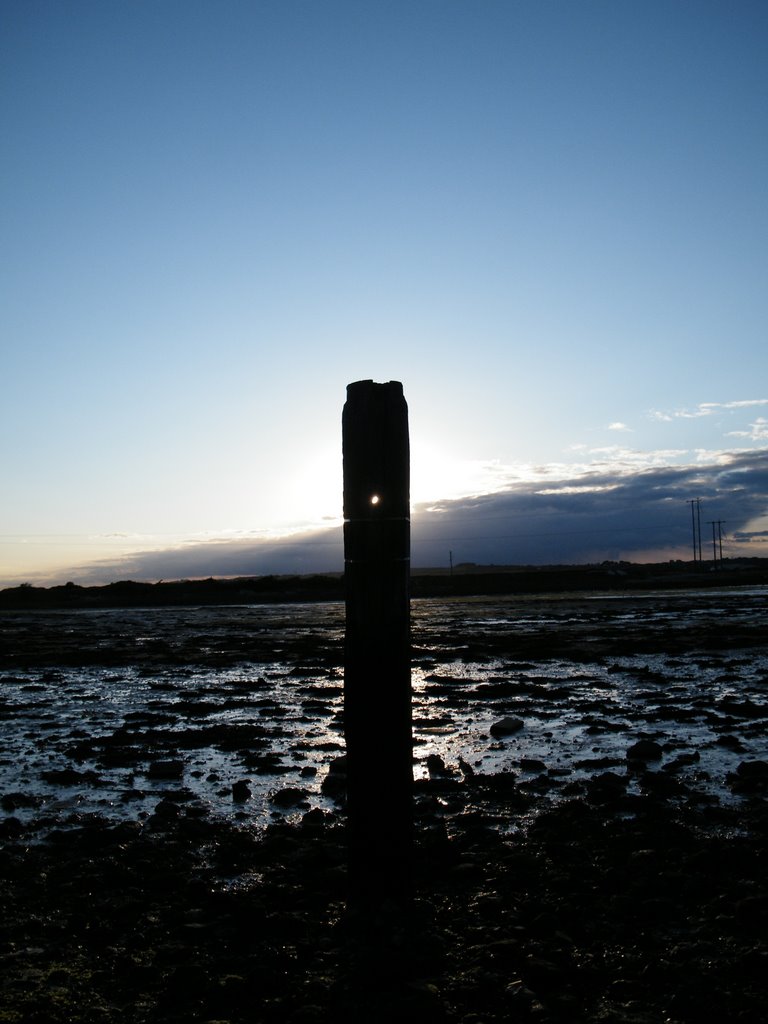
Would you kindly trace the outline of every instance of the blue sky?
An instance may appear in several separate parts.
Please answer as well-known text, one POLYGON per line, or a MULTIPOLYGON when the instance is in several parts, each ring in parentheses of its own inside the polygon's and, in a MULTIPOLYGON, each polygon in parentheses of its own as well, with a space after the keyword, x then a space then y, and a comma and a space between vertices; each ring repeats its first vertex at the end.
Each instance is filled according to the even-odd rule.
POLYGON ((768 445, 768 198, 768 8, 764 3, 393 0, 385 3, 140 0, 130 3, 28 1, 0 7, 0 129, 2 133, 0 359, 0 586, 15 582, 228 573, 336 564, 337 548, 314 535, 292 562, 303 528, 331 525, 341 509, 340 416, 348 381, 401 379, 410 406, 413 498, 425 546, 413 561, 445 563, 447 542, 469 560, 549 561, 687 555, 672 526, 698 488, 713 516, 728 520, 730 553, 767 554, 765 462, 768 445), (646 500, 661 473, 672 470, 681 489, 669 493, 669 531, 648 529, 646 500), (600 523, 619 497, 626 512, 621 539, 600 523), (441 533, 429 508, 454 511, 455 532, 441 533), (549 509, 552 488, 585 504, 549 509))

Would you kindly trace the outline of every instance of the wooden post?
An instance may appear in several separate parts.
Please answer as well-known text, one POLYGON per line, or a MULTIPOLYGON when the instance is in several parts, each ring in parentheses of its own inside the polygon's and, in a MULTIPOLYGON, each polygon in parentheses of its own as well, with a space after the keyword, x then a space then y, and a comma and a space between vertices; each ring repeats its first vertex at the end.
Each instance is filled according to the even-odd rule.
POLYGON ((347 797, 350 898, 364 902, 407 899, 410 892, 413 826, 409 584, 410 561, 408 413, 401 383, 361 381, 348 385, 343 417, 344 526, 346 611, 344 722, 347 756, 347 797))

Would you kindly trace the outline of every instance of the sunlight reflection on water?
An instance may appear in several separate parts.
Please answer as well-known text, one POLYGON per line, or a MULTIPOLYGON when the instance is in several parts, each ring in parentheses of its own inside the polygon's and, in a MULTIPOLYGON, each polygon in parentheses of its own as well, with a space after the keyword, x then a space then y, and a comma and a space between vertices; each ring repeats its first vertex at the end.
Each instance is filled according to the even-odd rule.
MULTIPOLYGON (((65 823, 73 813, 133 818, 149 815, 163 799, 201 812, 238 816, 254 825, 335 805, 320 789, 330 764, 344 752, 342 725, 342 666, 343 610, 338 604, 210 609, 172 609, 5 617, 4 628, 49 630, 53 652, 65 636, 69 663, 17 668, 0 673, 0 789, 5 813, 23 819, 40 814, 65 823), (124 646, 123 664, 72 665, 68 645, 84 645, 83 621, 87 623, 91 654, 124 646), (249 779, 250 799, 234 801, 232 784, 249 779), (131 652, 148 647, 158 652, 154 660, 131 663, 131 652)), ((714 600, 693 610, 666 593, 662 607, 606 610, 590 602, 572 602, 557 616, 542 601, 538 617, 518 602, 414 602, 413 706, 416 780, 429 776, 428 758, 441 757, 448 775, 459 778, 459 758, 477 773, 514 772, 522 786, 532 785, 549 799, 577 794, 596 772, 628 773, 626 750, 641 737, 659 743, 663 757, 648 767, 691 785, 702 798, 733 800, 726 778, 746 758, 766 758, 768 660, 765 647, 727 650, 684 649, 589 655, 598 621, 616 631, 674 626, 679 635, 765 614, 765 594, 750 601, 714 600), (579 627, 584 631, 568 656, 546 645, 579 627), (492 726, 504 717, 520 720, 518 731, 502 737, 492 735, 492 726), (533 637, 538 645, 514 656, 533 637)), ((629 772, 628 792, 638 791, 642 774, 629 772)))

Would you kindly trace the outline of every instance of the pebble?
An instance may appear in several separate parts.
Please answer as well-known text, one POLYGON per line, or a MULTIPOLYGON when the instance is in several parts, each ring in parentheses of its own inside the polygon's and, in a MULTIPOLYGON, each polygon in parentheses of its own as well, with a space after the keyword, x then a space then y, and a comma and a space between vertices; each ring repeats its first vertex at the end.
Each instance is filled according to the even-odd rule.
POLYGON ((626 755, 628 760, 647 761, 661 759, 663 754, 661 746, 654 741, 646 739, 642 739, 637 742, 628 748, 626 755))
POLYGON ((504 717, 491 725, 490 730, 490 735, 496 738, 503 737, 515 734, 523 729, 525 724, 522 719, 514 717, 504 717))
POLYGON ((251 796, 250 779, 241 779, 232 784, 232 799, 236 802, 246 802, 251 796))
POLYGON ((184 771, 184 762, 178 759, 167 759, 152 762, 147 770, 147 776, 152 779, 177 779, 183 777, 184 771))

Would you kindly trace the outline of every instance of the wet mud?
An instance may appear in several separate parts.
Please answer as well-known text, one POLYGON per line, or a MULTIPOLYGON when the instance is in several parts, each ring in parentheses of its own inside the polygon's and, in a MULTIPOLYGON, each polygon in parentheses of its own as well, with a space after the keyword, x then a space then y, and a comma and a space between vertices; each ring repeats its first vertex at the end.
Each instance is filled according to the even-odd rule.
POLYGON ((764 1020, 766 1000, 766 790, 768 786, 768 646, 764 590, 619 598, 414 601, 413 660, 417 837, 415 900, 363 914, 346 907, 343 793, 342 674, 343 608, 328 605, 4 614, 0 620, 0 766, 2 899, 0 1021, 64 1022, 412 1020, 475 1023, 513 1020, 651 1023, 764 1020))

